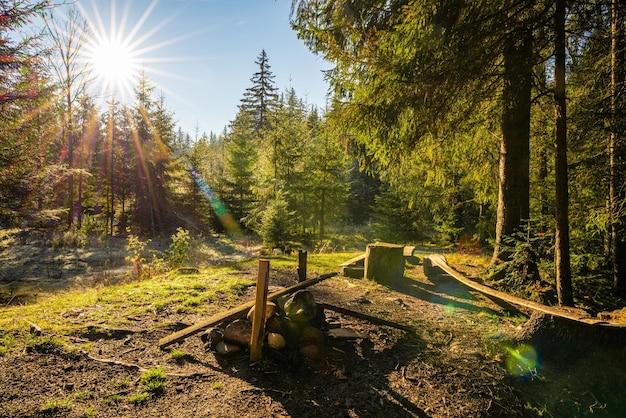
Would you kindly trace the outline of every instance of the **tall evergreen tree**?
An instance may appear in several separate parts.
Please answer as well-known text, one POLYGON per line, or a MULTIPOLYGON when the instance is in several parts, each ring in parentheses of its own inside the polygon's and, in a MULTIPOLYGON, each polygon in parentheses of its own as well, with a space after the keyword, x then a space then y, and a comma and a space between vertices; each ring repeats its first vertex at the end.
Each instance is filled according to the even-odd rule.
POLYGON ((29 216, 40 214, 45 208, 45 201, 49 198, 47 192, 59 178, 56 165, 47 166, 47 151, 56 133, 57 124, 51 119, 49 102, 51 98, 45 70, 42 65, 44 54, 37 46, 37 38, 27 34, 25 28, 31 19, 41 14, 47 5, 46 1, 28 2, 0 1, 0 181, 0 225, 15 225, 29 216))
POLYGON ((152 96, 154 88, 143 74, 136 89, 136 107, 134 111, 134 130, 135 142, 134 146, 137 154, 135 165, 136 180, 135 193, 136 204, 134 221, 147 233, 154 234, 164 233, 170 217, 166 172, 166 168, 169 158, 169 152, 168 145, 173 142, 175 135, 175 128, 172 114, 166 109, 162 98, 155 102, 152 96))
POLYGON ((255 132, 259 135, 262 131, 270 126, 269 114, 277 99, 277 89, 274 79, 275 77, 271 70, 269 63, 268 57, 265 50, 262 50, 255 63, 258 67, 258 71, 256 71, 250 79, 252 86, 246 89, 241 100, 241 109, 251 114, 254 122, 255 132))
POLYGON ((226 184, 226 189, 224 195, 226 201, 234 215, 235 219, 240 220, 247 215, 253 202, 253 194, 254 174, 257 158, 257 142, 254 131, 254 127, 251 114, 242 110, 231 124, 230 129, 225 141, 224 171, 226 184))
POLYGON ((624 91, 626 71, 626 53, 624 49, 626 44, 624 30, 624 21, 626 14, 625 3, 620 0, 611 0, 611 85, 610 89, 611 105, 611 117, 609 141, 609 168, 610 172, 609 191, 610 235, 612 246, 611 257, 614 287, 626 291, 626 208, 626 149, 625 140, 626 136, 623 119, 623 111, 625 107, 624 91))
POLYGON ((566 15, 565 0, 556 0, 555 13, 555 107, 556 111, 555 150, 556 206, 555 210, 556 226, 555 258, 556 284, 559 305, 573 306, 574 301, 571 280, 569 225, 569 219, 568 215, 569 205, 567 165, 566 74, 565 62, 566 58, 566 38, 565 27, 566 15))

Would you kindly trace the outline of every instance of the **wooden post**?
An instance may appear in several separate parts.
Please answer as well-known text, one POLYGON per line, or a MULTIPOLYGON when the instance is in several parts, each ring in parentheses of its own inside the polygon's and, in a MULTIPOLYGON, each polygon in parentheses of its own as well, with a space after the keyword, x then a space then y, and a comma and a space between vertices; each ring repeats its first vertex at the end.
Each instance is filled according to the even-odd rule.
POLYGON ((393 285, 403 278, 405 261, 403 253, 404 246, 399 245, 384 243, 367 244, 364 266, 364 278, 386 285, 393 285))
POLYGON ((299 250, 298 257, 298 274, 299 282, 302 282, 306 280, 307 268, 307 251, 303 250, 299 250))
POLYGON ((264 331, 265 313, 267 300, 267 296, 269 277, 269 260, 259 260, 258 275, 256 289, 256 297, 253 317, 252 330, 250 345, 250 362, 256 362, 261 360, 264 331))

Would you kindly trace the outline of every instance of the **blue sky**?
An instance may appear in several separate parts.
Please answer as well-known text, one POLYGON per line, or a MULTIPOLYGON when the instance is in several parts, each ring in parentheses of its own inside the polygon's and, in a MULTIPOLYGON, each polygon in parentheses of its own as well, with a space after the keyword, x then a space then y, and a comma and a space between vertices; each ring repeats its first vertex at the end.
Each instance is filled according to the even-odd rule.
POLYGON ((98 17, 108 32, 111 25, 111 16, 118 33, 135 41, 136 60, 142 64, 149 79, 155 84, 157 92, 163 90, 167 107, 174 112, 179 125, 194 137, 197 125, 200 131, 220 133, 236 115, 238 104, 246 88, 251 86, 250 79, 258 67, 254 62, 262 50, 266 50, 277 87, 281 90, 293 86, 298 96, 323 109, 326 102, 327 85, 321 72, 329 65, 310 52, 289 25, 290 0, 78 0, 78 6, 97 27, 98 17))

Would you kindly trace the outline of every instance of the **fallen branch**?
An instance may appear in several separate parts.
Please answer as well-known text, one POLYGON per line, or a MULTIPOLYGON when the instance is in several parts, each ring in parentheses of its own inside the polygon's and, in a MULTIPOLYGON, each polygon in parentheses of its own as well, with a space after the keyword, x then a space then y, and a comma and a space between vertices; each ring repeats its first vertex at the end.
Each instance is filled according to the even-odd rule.
POLYGON ((85 352, 84 355, 87 359, 98 362, 110 365, 117 365, 136 370, 143 373, 148 370, 138 365, 111 359, 100 359, 92 356, 88 353, 85 352))
MULTIPOLYGON (((102 363, 109 365, 117 365, 125 367, 131 369, 136 370, 142 373, 147 372, 145 371, 149 370, 136 364, 128 363, 122 361, 111 359, 102 359, 91 356, 90 354, 85 352, 84 355, 87 359, 97 362, 102 363)), ((196 372, 185 374, 171 373, 166 371, 166 377, 191 378, 202 377, 215 376, 211 373, 200 372, 196 372)))
POLYGON ((366 314, 348 309, 332 305, 325 303, 320 303, 319 305, 326 309, 351 316, 360 319, 366 320, 377 325, 387 326, 402 330, 412 332, 413 328, 403 325, 366 314))
MULTIPOLYGON (((159 340, 159 348, 163 349, 164 347, 183 340, 204 330, 219 323, 245 315, 254 305, 256 301, 252 300, 222 313, 213 316, 201 322, 181 330, 159 340)), ((333 272, 300 282, 294 285, 268 295, 267 300, 273 300, 279 297, 307 287, 337 275, 337 273, 333 272)))

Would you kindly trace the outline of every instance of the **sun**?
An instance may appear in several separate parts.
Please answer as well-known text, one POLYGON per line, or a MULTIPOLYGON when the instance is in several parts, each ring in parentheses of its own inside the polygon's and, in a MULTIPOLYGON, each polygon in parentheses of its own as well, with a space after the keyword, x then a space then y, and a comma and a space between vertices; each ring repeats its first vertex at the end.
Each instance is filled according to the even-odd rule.
POLYGON ((87 60, 91 71, 94 78, 102 83, 102 89, 106 91, 118 91, 123 94, 129 91, 136 82, 139 76, 141 66, 137 51, 132 49, 130 45, 123 40, 113 37, 97 36, 88 47, 87 60))
POLYGON ((89 27, 89 32, 84 43, 82 58, 89 71, 90 77, 100 88, 101 97, 112 95, 123 101, 128 101, 132 96, 134 87, 138 86, 140 76, 144 69, 145 62, 153 60, 147 54, 161 46, 150 42, 150 38, 161 27, 146 28, 146 23, 158 0, 153 0, 138 19, 130 16, 130 1, 127 2, 122 13, 118 15, 116 0, 109 2, 110 10, 98 8, 93 0, 91 4, 92 10, 90 14, 79 2, 78 6, 89 27), (134 25, 127 24, 132 20, 134 25))

